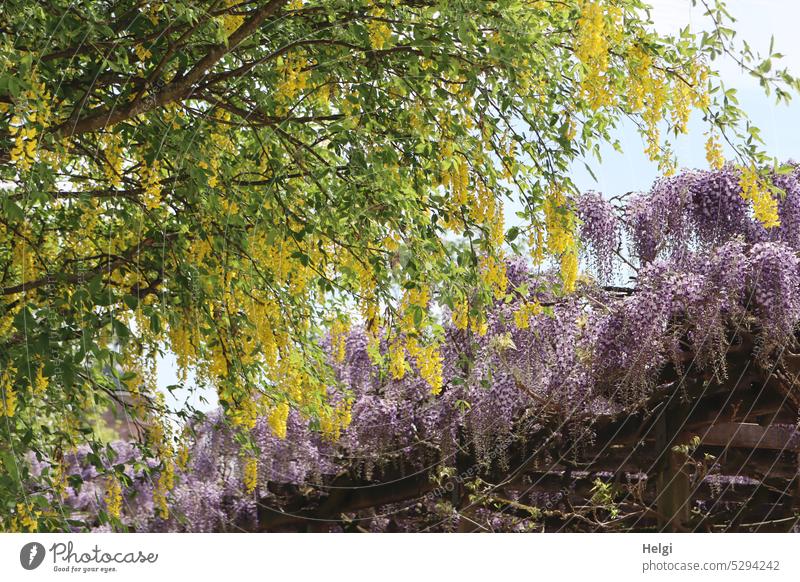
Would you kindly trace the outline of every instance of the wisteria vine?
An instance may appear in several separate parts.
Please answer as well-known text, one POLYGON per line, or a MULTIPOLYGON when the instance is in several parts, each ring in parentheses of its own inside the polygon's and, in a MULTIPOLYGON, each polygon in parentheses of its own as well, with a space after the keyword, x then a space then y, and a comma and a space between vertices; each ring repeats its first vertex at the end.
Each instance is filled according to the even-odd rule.
MULTIPOLYGON (((470 455, 478 466, 511 470, 512 449, 524 448, 546 465, 557 440, 560 454, 569 455, 591 440, 594 419, 636 410, 658 387, 659 372, 668 366, 681 370, 690 354, 693 367, 724 375, 725 352, 736 330, 748 330, 758 337, 758 362, 763 366, 780 357, 782 348, 792 343, 800 315, 800 169, 773 173, 772 184, 779 189, 777 204, 778 226, 764 227, 743 195, 741 171, 729 165, 717 171, 692 171, 657 181, 650 191, 614 201, 591 191, 574 200, 587 268, 574 294, 560 295, 558 274, 546 269, 532 270, 522 258, 506 264, 512 300, 496 301, 488 315, 485 333, 446 323, 442 345, 444 387, 436 396, 417 368, 398 380, 385 371, 385 360, 390 349, 388 337, 355 327, 345 339, 343 358, 330 356, 338 383, 329 387, 331 402, 348 402, 352 422, 334 439, 293 409, 284 426, 278 431, 269 417, 261 417, 247 437, 234 432, 219 413, 211 413, 187 429, 187 448, 175 467, 174 484, 166 493, 162 482, 142 478, 141 467, 148 462, 128 442, 109 445, 107 459, 89 459, 86 450, 76 450, 63 459, 64 488, 46 494, 84 515, 108 518, 100 528, 120 527, 152 531, 232 531, 257 528, 263 512, 291 511, 285 505, 289 491, 303 491, 308 499, 323 499, 335 492, 329 487, 341 475, 380 476, 390 467, 402 467, 403 475, 427 474, 435 481, 459 471, 459 456, 470 455), (119 495, 93 468, 94 463, 118 466, 121 485, 119 495), (626 287, 607 284, 628 277, 633 282, 626 287)), ((386 505, 386 513, 402 513, 402 520, 375 513, 357 518, 360 529, 382 531, 391 523, 402 529, 453 529, 452 511, 440 496, 426 496, 410 506, 386 505)), ((535 527, 538 508, 559 503, 532 491, 525 499, 505 500, 529 511, 523 519, 495 508, 491 495, 482 497, 474 516, 495 529, 514 530, 535 527)), ((33 460, 35 474, 54 469, 48 460, 33 460)), ((478 471, 468 474, 475 492, 480 489, 478 471)), ((591 498, 600 503, 603 489, 594 489, 591 498)))

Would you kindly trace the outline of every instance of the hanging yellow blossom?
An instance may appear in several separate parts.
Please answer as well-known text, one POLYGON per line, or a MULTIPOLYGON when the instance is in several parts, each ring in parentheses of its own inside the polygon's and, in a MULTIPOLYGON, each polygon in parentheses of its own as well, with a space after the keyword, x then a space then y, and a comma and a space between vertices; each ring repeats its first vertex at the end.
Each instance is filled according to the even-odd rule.
POLYGON ((32 386, 34 394, 40 396, 44 394, 49 384, 49 380, 44 374, 44 366, 42 365, 38 367, 32 386))
POLYGON ((469 322, 469 306, 467 300, 463 300, 456 303, 453 309, 451 317, 454 325, 457 329, 462 330, 467 329, 469 322))
POLYGON ((114 519, 119 519, 121 514, 122 504, 122 493, 120 483, 116 477, 109 477, 104 498, 106 509, 110 517, 114 519))
POLYGON ((14 115, 9 126, 9 134, 14 138, 14 146, 10 152, 10 161, 18 166, 23 171, 29 170, 35 161, 36 157, 37 139, 37 128, 28 122, 27 127, 24 121, 20 118, 14 115))
POLYGON ((441 392, 443 385, 443 358, 437 345, 432 344, 416 349, 414 355, 421 378, 430 386, 432 395, 437 395, 441 392))
POLYGON ((502 258, 497 258, 491 255, 481 258, 480 265, 482 283, 492 290, 493 294, 496 299, 501 299, 505 296, 508 283, 506 265, 502 258))
POLYGON ((64 468, 63 463, 59 461, 54 461, 51 467, 51 480, 53 491, 58 500, 63 500, 66 494, 67 478, 64 468))
POLYGON ((342 432, 350 423, 352 419, 351 414, 351 402, 347 402, 339 403, 335 406, 329 409, 323 410, 320 417, 320 429, 324 437, 329 441, 334 442, 338 440, 342 432))
POLYGON ((16 516, 11 521, 10 528, 12 532, 31 533, 38 531, 38 520, 41 515, 41 511, 34 511, 32 505, 25 503, 18 503, 16 506, 16 516))
POLYGON ((331 348, 335 361, 340 363, 344 361, 346 356, 346 345, 347 335, 349 331, 349 327, 346 322, 336 318, 330 327, 331 348))
POLYGON ((278 113, 285 113, 286 107, 296 96, 307 88, 310 76, 307 59, 296 53, 291 53, 277 60, 277 66, 278 80, 275 93, 276 99, 280 105, 278 109, 278 113))
POLYGON ((158 160, 154 160, 150 165, 143 161, 140 175, 143 189, 143 202, 148 209, 155 209, 161 207, 161 194, 162 190, 159 176, 160 168, 160 164, 158 160))
POLYGON ((164 467, 156 482, 156 485, 153 492, 153 500, 157 510, 162 519, 168 519, 169 515, 169 510, 167 497, 169 492, 174 488, 175 483, 174 462, 170 459, 165 459, 164 463, 164 467))
POLYGON ((530 319, 542 312, 542 308, 538 301, 529 302, 525 301, 514 313, 514 319, 516 327, 522 330, 530 328, 530 319))
POLYGON ((147 49, 142 45, 137 43, 134 47, 134 51, 136 55, 138 60, 144 62, 152 57, 151 51, 147 49))
POLYGON ((537 225, 533 225, 532 229, 529 235, 529 246, 530 248, 532 261, 534 266, 540 266, 544 261, 545 255, 544 232, 543 228, 537 225))
MULTIPOLYGON (((559 187, 551 187, 547 192, 544 203, 545 225, 547 233, 547 250, 554 255, 560 255, 573 245, 574 241, 573 233, 574 227, 574 218, 566 204, 566 196, 559 187)), ((537 244, 541 241, 537 233, 537 244)))
POLYGON ((367 24, 371 46, 376 50, 381 50, 386 46, 391 38, 392 33, 391 29, 385 20, 385 11, 382 9, 374 9, 370 11, 370 19, 367 24))
POLYGON ((0 416, 13 417, 16 411, 17 399, 17 394, 15 389, 13 383, 17 370, 10 366, 5 369, 0 377, 0 390, 2 394, 3 401, 0 407, 0 416))
POLYGON ((163 479, 159 478, 156 483, 153 493, 153 502, 160 517, 165 520, 169 518, 169 509, 167 499, 168 492, 163 483, 163 479))
POLYGON ((577 255, 574 249, 571 249, 564 253, 561 258, 561 275, 563 287, 566 292, 570 292, 574 291, 578 273, 578 262, 577 255))
MULTIPOLYGON (((244 21, 244 16, 233 14, 226 12, 223 16, 223 25, 226 38, 228 37, 239 28, 244 21)), ((239 0, 225 0, 225 4, 228 9, 240 3, 239 0)))
POLYGON ((268 416, 268 423, 274 435, 279 438, 282 439, 286 438, 287 430, 287 425, 289 410, 289 405, 285 402, 280 402, 272 409, 268 416))
POLYGON ((706 158, 711 168, 718 170, 724 166, 724 161, 723 151, 716 134, 711 133, 708 138, 705 144, 706 158))
POLYGON ((692 87, 685 81, 679 79, 674 82, 672 93, 672 107, 670 111, 672 122, 676 129, 681 133, 687 133, 688 129, 688 122, 690 115, 692 106, 693 94, 692 87))
POLYGON ((584 72, 582 80, 582 87, 592 108, 596 109, 612 104, 613 94, 609 89, 605 74, 608 68, 610 44, 606 27, 606 15, 602 3, 594 0, 581 0, 579 5, 580 11, 575 42, 575 56, 584 66, 584 72))
POLYGON ((252 493, 256 490, 258 482, 258 459, 254 456, 248 456, 244 463, 243 470, 243 482, 245 490, 248 494, 252 493))
POLYGON ((187 435, 184 435, 183 439, 180 445, 177 450, 176 455, 176 465, 184 472, 187 468, 189 463, 190 457, 190 449, 187 440, 187 435))
POLYGON ((777 201, 770 193, 758 174, 754 167, 750 166, 742 169, 739 182, 742 197, 751 202, 755 218, 766 228, 772 228, 780 226, 777 201))
MULTIPOLYGON (((228 410, 233 424, 246 430, 250 430, 254 428, 257 422, 258 414, 258 409, 253 393, 239 393, 233 400, 234 402, 228 410)), ((245 392, 241 389, 236 392, 245 392)))
POLYGON ((406 374, 405 348, 402 342, 397 340, 389 346, 389 371, 393 379, 402 379, 406 374))

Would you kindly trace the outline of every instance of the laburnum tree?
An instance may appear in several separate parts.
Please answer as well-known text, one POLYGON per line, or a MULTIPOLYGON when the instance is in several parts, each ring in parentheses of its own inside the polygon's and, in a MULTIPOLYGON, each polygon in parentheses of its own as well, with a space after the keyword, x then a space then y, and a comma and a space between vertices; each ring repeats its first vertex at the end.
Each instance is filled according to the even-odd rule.
POLYGON ((387 377, 400 380, 414 367, 434 398, 444 385, 441 308, 449 309, 458 328, 480 336, 488 330, 487 306, 521 292, 509 283, 506 257, 525 251, 535 264, 550 260, 559 266, 554 293, 571 293, 578 277, 578 222, 570 203, 573 163, 594 157, 624 119, 639 125, 647 154, 669 175, 676 165, 669 142, 686 130, 692 110, 705 122, 709 162, 719 168, 726 140, 738 155, 744 191, 762 225, 777 225, 778 192, 759 170, 768 160, 758 147, 758 134, 714 72, 713 61, 725 54, 784 101, 798 84, 788 72, 772 68, 776 55, 739 50, 723 3, 707 5, 710 31, 666 36, 654 32, 645 3, 635 0, 502 1, 210 0, 145 1, 141 0, 7 1, 0 8, 0 367, 0 459, 0 519, 10 529, 64 528, 82 517, 52 503, 52 493, 80 487, 82 477, 65 470, 61 460, 88 445, 90 462, 105 480, 103 520, 119 526, 121 491, 130 484, 99 417, 112 410, 140 437, 139 471, 152 480, 154 510, 167 519, 176 470, 186 463, 187 431, 177 430, 192 410, 170 410, 157 383, 156 361, 163 352, 174 353, 183 383, 214 389, 241 450, 249 483, 256 481, 259 444, 252 434, 258 418, 267 418, 273 436, 285 437, 290 416, 299 414, 320 437, 334 442, 351 421, 353 398, 332 387, 340 385, 320 340, 341 360, 351 324, 364 325, 372 353, 387 377), (503 206, 514 202, 523 226, 505 227, 503 206), (29 458, 45 463, 46 469, 32 474, 29 458))

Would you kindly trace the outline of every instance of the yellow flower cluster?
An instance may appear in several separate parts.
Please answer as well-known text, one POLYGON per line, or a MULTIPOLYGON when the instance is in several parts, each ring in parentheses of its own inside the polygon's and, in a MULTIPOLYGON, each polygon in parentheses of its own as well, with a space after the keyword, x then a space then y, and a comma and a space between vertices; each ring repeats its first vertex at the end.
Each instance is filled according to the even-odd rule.
POLYGON ((107 512, 111 518, 116 519, 120 518, 122 506, 122 493, 119 481, 116 477, 109 477, 104 498, 107 512))
POLYGON ((283 57, 278 59, 277 70, 279 78, 276 89, 276 100, 279 104, 278 113, 285 113, 286 109, 286 105, 293 101, 296 96, 307 88, 310 75, 310 71, 306 70, 308 66, 307 58, 291 53, 283 57))
POLYGON ((514 313, 514 318, 515 324, 518 329, 524 330, 530 328, 530 319, 535 316, 540 314, 542 312, 542 308, 538 301, 529 302, 525 301, 514 313))
POLYGON ((452 195, 452 200, 455 205, 459 207, 468 204, 469 192, 468 188, 469 184, 469 167, 466 159, 458 159, 451 168, 443 170, 442 175, 442 183, 445 188, 449 188, 452 195))
MULTIPOLYGON (((663 117, 664 108, 669 96, 669 86, 662 71, 654 67, 652 56, 637 44, 630 52, 628 56, 629 77, 628 92, 628 102, 633 111, 644 111, 642 116, 645 123, 645 135, 647 142, 645 152, 652 161, 658 160, 660 156, 660 131, 658 125, 663 117)), ((678 122, 684 122, 684 118, 688 119, 687 102, 683 101, 679 107, 680 113, 675 115, 678 122)), ((675 94, 682 99, 686 94, 680 91, 675 94)))
POLYGON ((672 107, 670 111, 671 119, 674 126, 680 133, 687 133, 688 129, 688 123, 693 103, 693 92, 692 87, 681 79, 677 79, 674 83, 672 91, 672 107))
POLYGON ((170 349, 176 356, 178 370, 181 381, 185 381, 188 376, 189 368, 196 363, 197 357, 197 351, 196 347, 198 344, 197 331, 195 327, 188 324, 191 319, 187 317, 181 321, 171 324, 168 331, 170 349))
POLYGON ((718 170, 723 167, 725 162, 722 147, 715 133, 711 133, 708 138, 705 144, 706 158, 711 168, 718 170))
POLYGON ((18 273, 21 281, 30 281, 36 279, 38 271, 36 263, 36 252, 27 241, 32 240, 32 233, 30 227, 24 226, 20 230, 20 236, 14 238, 12 253, 12 265, 18 273))
POLYGON ((227 388, 224 388, 221 395, 223 399, 230 403, 228 412, 232 422, 235 426, 248 430, 253 429, 257 422, 259 410, 253 393, 245 388, 236 387, 238 388, 236 397, 231 397, 227 388))
MULTIPOLYGON (((327 396, 327 388, 324 382, 305 368, 305 357, 303 352, 293 348, 288 354, 283 356, 275 369, 269 371, 269 375, 279 392, 287 396, 287 402, 294 402, 299 409, 303 407, 317 409, 327 396)), ((288 403, 279 415, 277 420, 284 422, 288 412, 288 403)))
POLYGON ((493 294, 496 299, 501 299, 505 296, 508 283, 506 265, 502 258, 498 258, 492 255, 487 255, 480 260, 480 271, 483 284, 492 290, 493 294))
POLYGON ((490 221, 497 213, 497 200, 489 188, 487 188, 483 181, 478 180, 476 185, 477 197, 471 197, 468 203, 468 207, 470 219, 479 224, 484 224, 490 221))
POLYGON ((390 344, 388 353, 389 359, 389 371, 393 379, 402 379, 405 375, 407 367, 405 356, 406 356, 406 352, 405 347, 399 339, 390 344))
POLYGON ((427 312, 427 308, 431 298, 431 292, 428 286, 423 285, 406 290, 401 303, 401 308, 402 316, 400 324, 400 329, 407 334, 415 334, 427 325, 427 316, 424 315, 418 325, 414 318, 415 310, 410 309, 410 305, 422 310, 423 314, 427 312))
POLYGON ((143 190, 143 202, 147 208, 151 210, 161 207, 161 197, 162 189, 159 178, 160 170, 160 164, 158 160, 154 160, 149 166, 143 159, 140 174, 140 178, 143 190))
POLYGON ((244 462, 243 471, 243 482, 245 490, 248 494, 252 493, 256 490, 258 482, 258 459, 254 456, 248 456, 244 462))
MULTIPOLYGON (((228 37, 239 28, 244 21, 244 16, 227 13, 223 15, 223 25, 225 32, 226 38, 228 37)), ((229 9, 239 3, 240 3, 240 0, 225 0, 225 5, 229 9)))
POLYGON ((600 2, 593 0, 582 0, 579 3, 580 15, 577 25, 575 55, 580 61, 586 64, 592 63, 603 72, 607 68, 609 43, 605 35, 605 28, 606 24, 603 7, 600 2))
MULTIPOLYGON (((311 243, 302 248, 309 258, 308 264, 304 265, 296 256, 297 245, 284 240, 269 242, 266 238, 260 239, 256 237, 256 242, 263 240, 263 244, 253 244, 253 257, 261 263, 262 267, 272 274, 280 285, 287 286, 287 290, 294 298, 309 293, 309 282, 316 274, 313 266, 318 266, 324 264, 324 255, 311 243)), ((280 311, 274 315, 280 316, 280 311)))
POLYGON ((18 503, 16 506, 16 514, 11 520, 9 529, 13 532, 26 533, 24 532, 32 533, 38 531, 38 520, 41 515, 41 511, 34 511, 32 505, 25 503, 18 503))
POLYGON ((337 404, 337 405, 331 408, 326 407, 320 414, 320 429, 324 438, 328 439, 329 441, 334 442, 338 440, 342 432, 350 423, 352 419, 351 412, 351 402, 337 404))
POLYGON ((407 341, 407 349, 410 356, 414 357, 422 379, 430 386, 432 395, 436 395, 441 392, 443 385, 443 359, 440 351, 438 345, 432 343, 425 346, 420 346, 416 339, 412 338, 407 341))
POLYGON ((10 366, 5 369, 0 377, 0 391, 2 391, 3 402, 0 408, 0 416, 13 417, 15 413, 17 404, 17 394, 13 384, 17 371, 14 367, 10 366))
POLYGON ((36 152, 38 144, 38 132, 37 125, 45 130, 50 124, 51 111, 50 107, 51 95, 46 89, 44 83, 37 82, 35 73, 30 89, 25 91, 20 95, 17 107, 18 113, 12 117, 9 127, 9 135, 14 138, 14 145, 10 152, 10 162, 17 165, 21 171, 28 171, 36 160, 36 152))
POLYGON ((452 315, 452 320, 457 329, 464 330, 470 328, 472 331, 480 336, 484 336, 488 330, 488 325, 486 321, 474 316, 470 315, 468 302, 465 300, 456 303, 452 315))
POLYGON ((67 477, 64 470, 63 463, 56 460, 52 465, 51 472, 51 481, 53 492, 56 496, 58 500, 63 500, 66 493, 67 481, 67 477))
POLYGON ((645 123, 645 133, 647 141, 645 152, 648 156, 650 160, 655 161, 661 157, 659 124, 663 118, 664 114, 664 108, 667 102, 668 84, 662 72, 653 70, 651 76, 651 88, 644 112, 642 116, 645 123))
POLYGON ((160 477, 156 483, 153 493, 153 502, 157 511, 161 518, 165 520, 169 518, 169 508, 167 498, 169 491, 163 486, 163 481, 160 477))
POLYGON ((14 141, 14 146, 10 152, 10 159, 12 163, 17 164, 22 171, 28 171, 36 160, 37 136, 37 128, 32 125, 27 126, 18 116, 12 118, 9 128, 9 134, 16 139, 14 141))
POLYGON ((42 365, 38 367, 38 368, 32 384, 32 388, 34 393, 38 396, 42 396, 45 392, 49 384, 49 380, 44 374, 44 366, 42 365))
POLYGON ((452 311, 451 317, 453 324, 456 328, 456 329, 463 330, 467 329, 469 322, 469 306, 468 301, 464 300, 456 303, 452 311))
POLYGON ((268 423, 274 435, 281 439, 286 438, 287 430, 287 425, 289 410, 289 405, 285 402, 280 402, 271 410, 268 416, 268 423))
POLYGON ((739 182, 742 197, 752 203, 755 218, 766 228, 772 228, 780 226, 777 201, 769 192, 767 188, 763 183, 757 171, 754 167, 750 166, 742 169, 739 182))
POLYGON ((164 468, 158 478, 153 493, 153 502, 161 518, 165 520, 169 518, 169 510, 167 497, 169 493, 174 487, 175 480, 174 471, 174 463, 170 460, 165 460, 164 468))
POLYGON ((443 358, 437 345, 428 345, 421 349, 416 355, 416 363, 419 368, 421 377, 427 382, 433 395, 437 395, 441 392, 443 385, 443 358))
POLYGON ((573 214, 567 206, 565 194, 558 188, 551 188, 548 192, 544 202, 545 223, 547 234, 547 248, 550 253, 560 257, 561 279, 565 291, 569 292, 573 290, 577 279, 578 267, 578 261, 574 233, 575 219, 573 214))
POLYGON ((574 245, 574 217, 567 206, 564 192, 559 187, 552 187, 547 192, 544 203, 545 225, 547 233, 547 251, 554 255, 560 255, 574 245))
POLYGON ((331 342, 331 348, 335 362, 343 362, 346 356, 346 343, 347 335, 349 332, 349 325, 340 319, 336 319, 329 327, 331 342))
POLYGON ((104 150, 106 163, 103 166, 103 172, 108 183, 112 188, 116 188, 120 186, 122 182, 123 164, 124 163, 123 150, 121 146, 121 140, 119 135, 115 133, 110 133, 103 138, 102 143, 104 150))
POLYGON ((152 57, 151 51, 146 48, 142 45, 137 43, 134 47, 134 51, 137 57, 140 62, 144 62, 152 57))
POLYGON ((611 6, 604 8, 603 3, 595 0, 581 0, 579 4, 580 11, 575 42, 575 56, 584 66, 584 72, 582 80, 582 87, 592 108, 596 109, 613 104, 614 95, 608 86, 608 81, 606 77, 609 61, 609 50, 611 42, 617 38, 621 13, 618 8, 611 6))
POLYGON ((686 73, 686 79, 679 75, 674 81, 671 99, 671 117, 674 127, 683 134, 688 132, 688 121, 692 108, 704 109, 708 106, 710 99, 707 86, 708 74, 708 67, 702 63, 693 62, 686 73))
POLYGON ((185 471, 189 465, 191 449, 190 447, 191 439, 191 432, 189 426, 184 426, 175 455, 175 461, 176 465, 181 471, 185 471))
POLYGON ((367 25, 371 45, 374 50, 381 50, 386 46, 391 38, 392 30, 384 19, 386 12, 382 9, 374 9, 370 11, 370 19, 367 25))
POLYGON ((652 161, 659 161, 661 170, 670 173, 674 171, 674 165, 661 150, 659 123, 664 117, 664 112, 668 105, 672 125, 678 131, 684 133, 688 132, 688 122, 692 108, 707 108, 710 99, 707 86, 708 68, 703 63, 693 62, 679 75, 674 75, 671 88, 669 79, 662 69, 654 66, 653 57, 638 44, 629 51, 627 59, 629 74, 627 99, 632 111, 643 111, 644 133, 647 142, 645 152, 652 161))
POLYGON ((470 329, 479 336, 485 336, 488 332, 488 321, 484 318, 474 317, 470 317, 470 329))
POLYGON ((544 228, 534 224, 529 235, 529 246, 534 266, 538 266, 543 263, 545 256, 544 228))
POLYGON ((574 248, 570 248, 568 251, 562 254, 560 263, 562 284, 566 292, 570 292, 574 291, 578 273, 578 261, 577 254, 574 248))
POLYGON ((426 309, 431 299, 431 292, 429 286, 423 285, 408 290, 408 302, 412 305, 414 305, 423 309, 426 309))
POLYGON ((629 70, 628 99, 629 105, 633 111, 640 111, 644 109, 646 98, 653 90, 651 73, 652 63, 652 57, 645 51, 641 47, 637 45, 630 52, 627 61, 629 70))
POLYGON ((704 63, 695 64, 693 71, 695 80, 695 89, 693 97, 693 104, 696 108, 703 109, 707 108, 710 103, 710 96, 708 88, 709 67, 704 63))

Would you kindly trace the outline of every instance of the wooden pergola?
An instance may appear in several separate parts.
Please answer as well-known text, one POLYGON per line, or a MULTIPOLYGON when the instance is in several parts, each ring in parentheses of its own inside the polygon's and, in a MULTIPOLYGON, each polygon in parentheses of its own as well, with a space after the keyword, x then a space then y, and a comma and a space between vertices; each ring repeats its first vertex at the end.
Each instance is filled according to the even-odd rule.
POLYGON ((658 386, 645 401, 619 414, 594 417, 585 423, 586 431, 567 441, 546 429, 549 424, 560 422, 560 411, 545 407, 537 420, 545 428, 513 442, 504 464, 480 462, 464 445, 450 460, 452 476, 443 480, 430 470, 410 471, 399 462, 385 465, 368 478, 354 472, 340 474, 312 488, 269 484, 270 494, 261 500, 256 528, 262 531, 325 531, 334 526, 358 532, 375 515, 386 516, 388 530, 401 529, 401 521, 420 518, 421 529, 438 529, 424 518, 424 499, 442 499, 451 502, 458 531, 484 531, 482 508, 533 520, 538 531, 792 531, 800 522, 800 481, 799 477, 800 433, 797 427, 800 404, 800 355, 784 351, 776 362, 757 362, 757 347, 752 333, 736 333, 727 351, 725 374, 693 369, 692 354, 684 354, 681 373, 670 364, 661 371, 658 386), (528 501, 536 496, 556 500, 543 505, 528 501), (606 498, 598 498, 598 480, 605 485, 606 498), (483 488, 469 487, 469 483, 479 478, 483 488))

